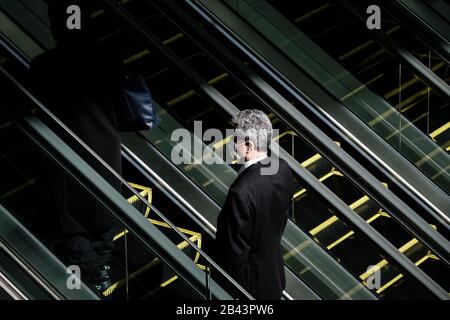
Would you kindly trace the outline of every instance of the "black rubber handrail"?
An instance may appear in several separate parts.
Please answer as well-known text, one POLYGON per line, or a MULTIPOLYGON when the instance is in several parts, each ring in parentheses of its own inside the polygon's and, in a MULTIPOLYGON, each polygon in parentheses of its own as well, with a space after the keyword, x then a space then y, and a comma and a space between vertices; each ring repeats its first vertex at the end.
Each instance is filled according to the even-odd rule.
MULTIPOLYGON (((341 217, 351 225, 372 244, 379 249, 388 260, 416 280, 425 288, 438 298, 443 299, 449 299, 448 293, 444 290, 431 278, 421 270, 388 241, 377 231, 359 216, 355 214, 346 204, 317 180, 312 174, 305 169, 298 167, 299 175, 303 180, 306 187, 313 192, 341 217)), ((125 27, 132 31, 135 35, 141 38, 145 45, 160 53, 170 64, 176 67, 188 77, 192 79, 209 100, 213 101, 225 110, 231 107, 236 108, 216 90, 208 85, 206 81, 167 48, 160 44, 160 41, 155 37, 132 16, 112 0, 101 0, 106 6, 106 10, 124 22, 125 27)), ((316 132, 328 142, 329 138, 319 131, 316 132)), ((385 193, 386 189, 381 190, 385 193)))

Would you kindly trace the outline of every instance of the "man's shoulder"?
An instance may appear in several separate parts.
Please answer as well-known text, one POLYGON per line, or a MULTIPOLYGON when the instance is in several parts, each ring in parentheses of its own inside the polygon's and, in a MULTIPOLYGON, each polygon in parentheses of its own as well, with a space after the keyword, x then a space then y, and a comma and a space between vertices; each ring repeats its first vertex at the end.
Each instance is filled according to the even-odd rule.
POLYGON ((285 160, 278 158, 273 158, 271 157, 259 162, 248 170, 247 174, 242 178, 253 179, 260 177, 264 179, 270 179, 276 176, 280 177, 291 173, 289 164, 285 160))

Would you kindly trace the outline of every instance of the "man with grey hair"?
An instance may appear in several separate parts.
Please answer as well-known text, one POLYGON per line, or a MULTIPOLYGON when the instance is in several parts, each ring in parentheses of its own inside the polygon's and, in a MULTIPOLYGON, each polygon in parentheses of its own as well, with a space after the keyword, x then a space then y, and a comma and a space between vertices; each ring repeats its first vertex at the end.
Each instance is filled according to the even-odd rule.
MULTIPOLYGON (((235 127, 234 145, 236 157, 244 162, 237 178, 231 186, 229 192, 217 221, 217 229, 214 255, 219 265, 253 296, 257 299, 280 299, 285 286, 284 266, 281 254, 281 240, 291 207, 291 199, 293 192, 293 178, 288 164, 284 161, 268 155, 273 130, 269 118, 261 110, 244 110, 233 116, 232 123, 235 127), (270 166, 272 161, 279 161, 276 171, 264 175, 264 169, 270 166)), ((242 297, 239 293, 226 285, 222 284, 235 297, 242 297)))

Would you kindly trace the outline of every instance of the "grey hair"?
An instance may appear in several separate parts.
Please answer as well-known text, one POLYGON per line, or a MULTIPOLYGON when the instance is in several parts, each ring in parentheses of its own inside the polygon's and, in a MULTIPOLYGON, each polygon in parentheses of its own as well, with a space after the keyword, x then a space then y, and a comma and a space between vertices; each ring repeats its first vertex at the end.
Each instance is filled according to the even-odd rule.
POLYGON ((254 109, 247 109, 237 113, 231 120, 231 122, 234 127, 237 136, 243 139, 254 142, 256 147, 258 151, 267 151, 269 147, 273 132, 272 125, 268 117, 265 113, 260 110, 254 109))

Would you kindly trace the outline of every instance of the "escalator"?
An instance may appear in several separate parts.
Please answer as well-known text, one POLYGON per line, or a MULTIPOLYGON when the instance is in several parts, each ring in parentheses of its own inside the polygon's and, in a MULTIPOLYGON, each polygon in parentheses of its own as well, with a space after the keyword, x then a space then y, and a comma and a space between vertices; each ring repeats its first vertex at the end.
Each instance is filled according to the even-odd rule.
POLYGON ((450 13, 450 7, 447 1, 435 0, 437 1, 416 1, 418 0, 406 1, 402 1, 404 0, 386 4, 386 9, 390 15, 394 17, 403 27, 416 35, 424 45, 434 48, 437 54, 448 63, 450 60, 450 37, 449 39, 450 29, 449 19, 450 13))
MULTIPOLYGON (((124 161, 124 176, 129 177, 130 181, 138 182, 148 187, 142 187, 136 184, 131 184, 139 190, 143 190, 144 196, 149 196, 154 199, 159 198, 158 202, 170 215, 171 221, 183 221, 176 224, 182 227, 183 231, 188 237, 192 241, 201 246, 207 246, 210 238, 211 231, 207 230, 199 230, 199 226, 186 219, 186 214, 195 221, 195 217, 189 215, 189 210, 181 210, 174 205, 174 203, 180 203, 184 199, 158 190, 169 189, 161 178, 157 176, 145 177, 131 165, 127 165, 127 161, 124 161), (149 189, 148 186, 152 184, 159 186, 149 189)), ((46 204, 51 202, 49 196, 38 192, 33 188, 38 180, 41 183, 46 180, 46 172, 39 170, 34 167, 28 169, 30 176, 24 177, 21 173, 19 177, 14 177, 7 179, 13 181, 17 180, 18 187, 9 186, 5 187, 5 198, 16 198, 18 203, 22 205, 26 204, 19 200, 26 195, 32 197, 36 203, 40 203, 44 207, 33 206, 32 210, 23 207, 22 211, 27 213, 27 220, 40 215, 35 215, 28 213, 36 210, 39 212, 52 212, 49 208, 45 208, 46 204), (41 173, 42 177, 40 179, 36 177, 36 173, 41 173)), ((21 149, 26 149, 21 142, 15 128, 10 121, 4 120, 1 127, 5 129, 2 136, 2 146, 5 146, 5 152, 8 156, 8 163, 20 163, 36 156, 29 150, 25 152, 21 149)), ((302 288, 298 283, 298 280, 294 275, 287 273, 288 282, 294 287, 291 293, 294 297, 306 299, 317 299, 317 296, 307 287, 302 288)), ((130 274, 130 279, 140 276, 147 276, 151 275, 151 267, 155 262, 144 255, 137 263, 136 271, 130 274)), ((184 191, 192 192, 188 197, 191 201, 197 198, 204 209, 213 209, 217 216, 219 208, 217 205, 206 207, 207 201, 204 201, 202 197, 197 195, 199 192, 194 188, 189 188, 189 180, 182 186, 184 191)), ((126 277, 121 273, 114 276, 116 282, 112 288, 104 293, 108 295, 114 291, 114 297, 122 297, 118 294, 117 289, 125 289, 125 281, 126 277)), ((58 240, 54 240, 54 233, 53 226, 44 225, 37 226, 37 231, 47 236, 51 235, 53 239, 47 239, 48 243, 53 246, 58 244, 58 240), (44 231, 38 231, 41 230, 50 228, 50 230, 44 231)), ((14 65, 14 57, 5 51, 2 55, 7 63, 4 63, 8 69, 15 70, 20 68, 14 65)), ((165 167, 160 158, 159 160, 160 168, 164 169, 164 174, 173 177, 177 177, 175 173, 169 173, 174 168, 165 167)), ((164 229, 169 227, 164 223, 156 220, 150 216, 151 222, 164 229)), ((176 278, 172 277, 165 282, 161 283, 166 288, 168 284, 172 284, 168 288, 173 287, 173 282, 176 278)), ((123 262, 117 262, 113 269, 119 270, 123 270, 123 262)), ((185 242, 180 242, 176 245, 181 249, 189 249, 185 242)), ((116 235, 116 242, 123 241, 123 233, 116 235)), ((199 257, 198 254, 194 254, 194 261, 199 262, 200 268, 206 268, 198 261, 199 257)), ((4 165, 5 174, 14 172, 9 167, 4 165)), ((44 222, 55 218, 49 216, 47 220, 37 219, 34 223, 44 222)), ((147 206, 143 206, 142 213, 146 216, 148 212, 147 206)), ((48 185, 44 185, 39 189, 48 190, 48 185)), ((130 202, 136 202, 137 198, 131 197, 130 202)), ((36 109, 33 109, 32 112, 36 113, 36 109)), ((119 248, 122 244, 116 244, 119 248)), ((147 156, 152 154, 147 152, 147 156)), ((37 165, 38 168, 43 165, 37 165)), ((178 180, 178 184, 182 181, 178 180)), ((164 119, 168 120, 166 116, 164 119)), ((149 293, 147 292, 144 297, 149 293)))
MULTIPOLYGON (((270 2, 281 13, 298 27, 303 33, 344 67, 349 72, 357 78, 364 86, 384 99, 397 110, 413 125, 434 140, 447 152, 450 144, 450 138, 448 130, 450 123, 446 113, 448 113, 448 96, 443 92, 441 97, 439 92, 430 88, 427 84, 408 70, 399 70, 399 62, 386 50, 378 43, 370 39, 361 29, 356 22, 346 17, 345 12, 336 15, 336 6, 327 1, 306 1, 293 7, 286 2, 270 2), (401 72, 401 84, 397 81, 401 72), (339 45, 335 45, 338 38, 339 45), (350 34, 353 36, 343 37, 350 34)), ((450 82, 448 64, 433 52, 422 46, 403 29, 384 11, 382 21, 384 33, 393 40, 400 44, 424 65, 428 67, 434 74, 447 83, 450 82)), ((389 114, 383 114, 369 122, 370 127, 375 127, 378 121, 388 118, 389 114)), ((367 4, 363 1, 351 3, 353 8, 360 12, 367 4)), ((396 136, 392 135, 385 138, 392 144, 396 136)), ((349 97, 339 97, 344 101, 349 97)))
MULTIPOLYGON (((188 229, 189 225, 176 221, 186 227, 178 230, 152 205, 148 204, 154 196, 160 196, 159 192, 154 192, 151 188, 130 184, 128 202, 138 209, 130 220, 117 211, 112 211, 117 219, 116 223, 122 226, 115 237, 115 248, 111 264, 113 285, 104 292, 97 292, 98 297, 110 296, 114 299, 157 300, 173 297, 195 300, 200 299, 227 299, 232 298, 211 280, 208 284, 201 267, 203 263, 210 268, 214 267, 201 251, 196 251, 191 243, 195 243, 201 249, 202 234, 188 229), (161 239, 155 241, 151 241, 151 234, 161 239), (140 228, 145 231, 135 231, 140 228)), ((7 172, 2 172, 2 188, 9 191, 2 194, 1 202, 27 230, 33 234, 46 250, 53 253, 64 262, 64 256, 60 249, 61 237, 54 225, 58 218, 52 206, 48 177, 37 176, 42 170, 46 173, 49 160, 55 161, 53 171, 57 170, 63 159, 69 163, 65 170, 70 170, 70 164, 75 163, 75 168, 84 167, 81 158, 71 157, 69 149, 41 122, 31 116, 24 120, 17 119, 8 112, 9 120, 3 113, 1 118, 9 123, 16 143, 24 146, 21 153, 12 151, 3 157, 6 165, 2 167, 7 172), (51 149, 52 146, 67 152, 58 154, 51 149), (11 183, 19 183, 19 188, 11 188, 11 183), (45 149, 44 145, 51 141, 45 149), (40 140, 44 135, 46 140, 40 140), (27 183, 20 183, 25 179, 27 183)), ((79 290, 69 290, 69 279, 66 268, 59 262, 62 272, 58 275, 50 273, 45 281, 59 280, 59 284, 74 294, 62 298, 78 299, 82 297, 79 290)), ((105 199, 86 187, 93 201, 105 204, 105 199)), ((176 219, 176 211, 182 210, 174 204, 165 203, 165 208, 174 212, 171 216, 176 219)), ((67 171, 73 179, 85 187, 82 176, 78 173, 73 177, 73 171, 67 171)), ((110 188, 102 191, 105 197, 114 196, 114 189, 110 188)), ((42 261, 38 271, 42 272, 49 267, 42 261)), ((94 175, 95 180, 92 184, 102 183, 99 177, 94 175)), ((160 200, 162 205, 165 198, 161 195, 160 200)), ((4 105, 11 105, 11 101, 6 101, 4 105)), ((82 175, 87 173, 81 169, 82 175)), ((134 208, 130 205, 127 210, 134 208)), ((117 198, 111 202, 121 200, 117 198)), ((80 274, 81 281, 84 274, 80 274)))
POLYGON ((69 290, 66 286, 67 276, 66 269, 59 263, 58 259, 54 256, 31 234, 2 206, 0 206, 0 217, 2 228, 0 232, 0 300, 59 300, 63 299, 90 300, 96 299, 96 297, 89 289, 84 286, 80 286, 79 290, 69 290))
MULTIPOLYGON (((317 172, 319 178, 326 183, 330 181, 329 186, 334 187, 333 191, 343 198, 352 209, 356 209, 362 211, 361 215, 367 219, 370 223, 375 221, 374 225, 380 223, 379 230, 383 230, 387 233, 391 232, 397 235, 401 233, 400 229, 389 229, 393 226, 388 226, 384 225, 384 218, 390 218, 383 210, 375 209, 370 202, 369 198, 363 194, 359 194, 356 190, 351 194, 347 191, 352 187, 351 183, 345 184, 345 178, 343 178, 341 173, 330 166, 329 167, 319 162, 318 166, 324 168, 325 172, 321 174, 317 172), (364 215, 371 211, 377 212, 375 215, 364 215), (339 190, 346 190, 345 195, 343 192, 339 194, 339 190)), ((314 237, 328 226, 333 225, 337 218, 332 215, 317 216, 317 212, 330 212, 325 208, 318 207, 318 201, 312 195, 309 199, 305 188, 299 188, 294 197, 296 203, 296 207, 301 209, 293 210, 304 214, 301 218, 296 218, 293 220, 306 220, 304 216, 305 214, 303 208, 307 206, 311 213, 310 221, 301 222, 300 227, 304 230, 308 230, 314 237), (317 219, 315 224, 313 219, 317 219), (318 220, 323 223, 317 223, 318 220)), ((187 58, 183 55, 188 51, 189 46, 185 43, 178 45, 182 47, 183 51, 178 52, 176 48, 177 45, 167 39, 176 39, 182 37, 181 31, 177 34, 173 33, 172 37, 167 36, 165 38, 153 30, 159 30, 159 27, 164 26, 164 32, 170 31, 170 25, 165 25, 161 19, 155 18, 155 22, 148 21, 143 17, 138 15, 144 13, 148 14, 153 9, 150 5, 143 10, 136 0, 135 2, 127 4, 127 11, 140 19, 150 32, 156 33, 156 35, 161 41, 165 41, 168 47, 173 48, 173 52, 181 58, 187 58), (133 8, 133 4, 137 7, 133 8)), ((351 262, 355 262, 353 257, 348 256, 347 262, 345 262, 345 252, 350 248, 355 251, 358 249, 352 248, 350 244, 340 252, 338 246, 347 239, 352 237, 353 233, 348 231, 343 233, 341 237, 337 237, 333 239, 334 231, 329 231, 332 235, 329 240, 325 234, 323 241, 325 247, 329 250, 335 249, 340 257, 339 261, 347 266, 346 267, 356 273, 358 268, 356 266, 353 270, 351 266, 351 262)), ((297 145, 293 148, 291 147, 297 142, 293 139, 294 141, 291 140, 291 146, 289 146, 289 142, 284 144, 281 143, 285 149, 290 151, 298 162, 302 162, 306 164, 318 165, 314 160, 323 159, 314 152, 311 153, 312 158, 307 161, 299 161, 291 149, 298 150, 302 150, 302 153, 305 154, 306 145, 297 145)), ((415 240, 406 236, 402 239, 398 238, 397 246, 401 252, 408 252, 415 244, 415 240)), ((208 78, 215 88, 222 92, 228 92, 219 85, 218 80, 228 75, 225 72, 214 77, 208 78)), ((385 287, 379 289, 380 294, 401 278, 398 275, 393 277, 387 282, 385 287)), ((413 258, 418 265, 428 260, 424 255, 419 258, 413 258)), ((233 92, 223 95, 231 101, 235 97, 240 95, 233 92)), ((159 78, 158 81, 152 82, 150 79, 150 87, 152 84, 154 88, 163 83, 159 78)), ((285 128, 282 134, 284 137, 289 135, 290 128, 285 128)), ((360 255, 364 256, 368 251, 360 248, 360 255)), ((202 62, 204 68, 207 64, 208 60, 203 57, 202 62)), ((177 101, 186 96, 181 96, 168 101, 177 101)), ((367 278, 367 273, 359 274, 362 279, 367 278)), ((204 69, 195 69, 200 74, 204 69)), ((189 54, 187 60, 189 65, 189 59, 193 54, 189 54)), ((256 101, 252 101, 249 105, 255 105, 256 101)), ((384 266, 384 261, 378 265, 384 266)), ((212 66, 206 70, 213 70, 212 66)), ((264 110, 262 105, 257 106, 264 110)), ((239 102, 235 102, 235 105, 239 105, 239 102)), ((366 256, 369 261, 371 258, 366 256)), ((196 118, 190 118, 191 121, 196 118)), ((207 185, 209 181, 204 182, 207 185)), ((183 40, 187 40, 183 36, 183 40)))
MULTIPOLYGON (((446 135, 448 124, 442 115, 448 102, 449 89, 444 80, 447 67, 442 66, 443 61, 431 49, 420 47, 419 42, 411 49, 413 35, 404 36, 404 32, 389 19, 383 26, 392 26, 390 30, 369 31, 362 17, 366 17, 365 11, 357 10, 364 5, 359 2, 340 1, 332 2, 303 2, 297 6, 286 1, 277 1, 274 7, 270 1, 222 1, 216 2, 187 0, 181 10, 191 11, 198 24, 211 33, 210 41, 233 43, 233 52, 256 74, 275 87, 299 110, 319 123, 323 123, 379 170, 392 179, 401 192, 412 195, 425 211, 446 226, 450 220, 446 214, 449 198, 446 192, 448 188, 448 153, 442 147, 446 147, 446 135), (338 58, 354 55, 349 63, 362 65, 367 55, 371 57, 368 66, 375 66, 365 83, 382 89, 378 95, 365 87, 363 81, 343 67, 338 58), (328 34, 329 39, 320 45, 331 48, 340 55, 334 58, 298 27, 295 21, 308 25, 312 34, 314 15, 317 15, 318 30, 324 30, 319 36, 328 34), (310 11, 304 10, 295 18, 288 19, 277 10, 278 6, 292 13, 309 4, 310 11), (393 79, 391 68, 386 71, 392 77, 385 77, 385 71, 376 73, 379 63, 386 61, 386 66, 397 66, 397 74, 393 79), (423 113, 413 108, 418 103, 431 112, 424 123, 423 113), (325 12, 333 16, 330 24, 321 22, 325 12), (409 118, 397 110, 400 106, 403 111, 418 111, 409 118), (410 120, 417 122, 427 132, 421 132, 410 120), (438 67, 438 74, 427 68, 428 64, 438 67), (384 95, 397 103, 392 106, 384 99, 384 95), (399 79, 399 73, 402 83, 399 90, 394 88, 399 79), (340 27, 340 33, 333 31, 334 27, 340 27), (342 43, 350 44, 341 50, 342 43), (405 157, 412 163, 404 163, 405 157), (389 31, 396 39, 384 32, 389 31), (370 47, 373 51, 364 51, 370 47), (422 83, 429 86, 424 88, 422 83), (414 85, 418 91, 413 90, 414 85)), ((223 46, 222 50, 229 50, 230 46, 223 46)))
MULTIPOLYGON (((266 111, 281 134, 273 139, 281 145, 280 154, 288 159, 296 177, 297 190, 294 195, 294 216, 286 231, 283 244, 286 266, 295 276, 299 277, 321 296, 327 298, 373 298, 363 286, 354 284, 360 281, 366 285, 374 272, 369 266, 376 265, 382 270, 383 285, 374 291, 377 297, 389 299, 402 298, 430 298, 429 293, 420 286, 413 274, 424 270, 448 292, 448 285, 440 276, 446 273, 448 266, 391 217, 390 213, 362 191, 308 142, 282 118, 272 112, 268 103, 256 95, 219 64, 191 39, 182 33, 177 26, 146 1, 133 1, 123 4, 123 9, 146 27, 146 39, 159 44, 157 53, 156 45, 148 46, 134 40, 136 36, 127 29, 123 30, 114 18, 99 10, 93 17, 103 31, 98 36, 102 39, 118 38, 114 41, 123 44, 127 57, 124 61, 130 69, 138 73, 143 71, 160 109, 159 114, 163 120, 161 126, 155 131, 123 135, 125 154, 142 166, 138 171, 149 173, 144 167, 160 169, 164 166, 151 161, 151 150, 161 158, 170 159, 170 152, 175 143, 169 139, 173 129, 183 127, 195 131, 193 121, 202 120, 203 130, 210 128, 226 129, 231 115, 238 110, 251 106, 266 111), (364 231, 345 219, 339 211, 319 199, 315 192, 305 181, 305 169, 319 180, 327 190, 331 190, 350 209, 389 240, 392 244, 422 269, 399 271, 382 250, 366 239, 364 231), (325 287, 326 279, 318 279, 313 271, 325 272, 325 259, 330 268, 331 284, 325 287), (317 254, 315 264, 308 268, 303 261, 309 250, 317 254)), ((229 185, 236 175, 235 168, 225 165, 172 165, 172 170, 176 169, 191 181, 216 204, 216 213, 205 213, 206 221, 213 225, 229 185)), ((216 141, 210 150, 218 154, 227 141, 216 141)), ((183 186, 169 185, 179 194, 183 194, 183 186)), ((159 176, 166 180, 172 179, 166 173, 160 172, 159 176)), ((133 181, 144 186, 149 181, 140 181, 141 177, 133 181)), ((338 147, 341 143, 335 136, 334 143, 338 147)))
MULTIPOLYGON (((202 236, 179 212, 184 209, 169 199, 164 192, 153 186, 142 186, 121 181, 128 186, 123 192, 130 205, 124 207, 119 194, 113 199, 115 189, 108 185, 71 150, 44 124, 34 116, 32 112, 23 118, 20 109, 24 107, 36 106, 33 101, 16 94, 21 92, 20 88, 9 80, 3 72, 2 87, 10 89, 8 96, 2 95, 2 106, 1 113, 3 141, 9 141, 9 145, 2 143, 2 193, 0 200, 2 207, 11 213, 10 218, 17 224, 23 225, 23 232, 39 244, 38 248, 53 259, 59 268, 57 274, 54 267, 37 254, 41 253, 32 247, 28 238, 13 230, 2 220, 2 230, 10 241, 14 240, 10 247, 20 255, 31 256, 42 281, 64 293, 49 298, 70 299, 95 299, 109 297, 113 299, 156 300, 176 297, 186 299, 228 299, 232 298, 205 275, 205 270, 216 267, 201 250, 203 241, 208 241, 207 236, 202 236), (86 201, 92 201, 93 211, 99 203, 108 210, 104 214, 113 214, 119 227, 114 239, 115 248, 111 265, 113 286, 102 292, 97 292, 82 285, 89 295, 84 294, 84 290, 70 290, 69 286, 71 282, 67 269, 60 261, 65 261, 64 253, 60 245, 62 236, 55 225, 59 219, 52 205, 55 200, 52 196, 47 171, 64 170, 69 178, 80 185, 87 193, 86 201), (156 202, 170 212, 172 221, 167 220, 152 203, 156 202)), ((126 175, 133 176, 132 168, 125 168, 126 175)), ((43 297, 30 296, 36 300, 43 297)), ((82 281, 83 274, 79 274, 82 281)))

